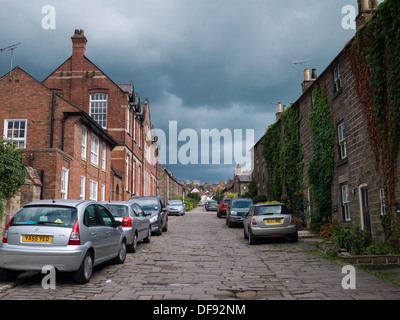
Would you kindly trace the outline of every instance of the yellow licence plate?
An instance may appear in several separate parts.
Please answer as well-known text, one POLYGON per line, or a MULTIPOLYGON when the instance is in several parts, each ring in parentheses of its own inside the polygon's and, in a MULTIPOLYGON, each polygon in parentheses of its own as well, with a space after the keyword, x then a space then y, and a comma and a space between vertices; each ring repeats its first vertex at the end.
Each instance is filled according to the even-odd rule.
POLYGON ((52 239, 52 236, 34 235, 23 235, 23 237, 22 241, 25 242, 42 243, 51 243, 52 239))
POLYGON ((265 220, 266 225, 267 224, 271 224, 282 223, 282 219, 267 219, 269 220, 265 220))

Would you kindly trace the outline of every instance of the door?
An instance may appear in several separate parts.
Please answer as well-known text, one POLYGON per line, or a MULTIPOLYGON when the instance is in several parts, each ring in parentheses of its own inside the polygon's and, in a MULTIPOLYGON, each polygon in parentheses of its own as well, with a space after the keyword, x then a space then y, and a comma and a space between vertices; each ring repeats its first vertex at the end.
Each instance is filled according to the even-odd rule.
POLYGON ((101 217, 104 237, 105 242, 104 243, 105 257, 109 257, 117 254, 118 253, 120 238, 121 235, 119 231, 115 226, 115 220, 111 213, 101 205, 97 205, 97 208, 101 217))
POLYGON ((140 241, 147 237, 148 230, 149 226, 146 222, 148 220, 144 213, 143 209, 137 204, 135 202, 132 206, 132 209, 135 215, 135 220, 137 221, 138 237, 138 241, 140 241))
POLYGON ((99 214, 94 205, 90 205, 85 209, 84 220, 84 225, 88 227, 89 238, 93 245, 95 252, 95 263, 102 260, 106 255, 105 242, 106 244, 106 233, 105 233, 102 220, 99 214))
POLYGON ((371 235, 371 231, 370 212, 369 207, 368 192, 368 188, 366 187, 362 188, 361 189, 361 194, 360 192, 361 201, 361 205, 363 221, 363 229, 368 231, 371 235))

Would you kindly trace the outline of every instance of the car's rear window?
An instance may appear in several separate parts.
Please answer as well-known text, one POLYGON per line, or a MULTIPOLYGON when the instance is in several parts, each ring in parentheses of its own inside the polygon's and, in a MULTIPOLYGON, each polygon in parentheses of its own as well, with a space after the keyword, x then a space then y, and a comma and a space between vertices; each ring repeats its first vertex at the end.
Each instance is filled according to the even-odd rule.
POLYGON ((255 207, 255 215, 264 215, 283 214, 290 214, 286 206, 282 205, 272 205, 270 206, 261 206, 255 207))
POLYGON ((140 205, 144 211, 153 211, 158 210, 158 200, 156 199, 140 199, 142 198, 135 199, 135 198, 130 200, 131 202, 136 203, 140 205))
POLYGON ((233 201, 232 203, 232 207, 237 208, 248 208, 253 205, 253 202, 252 201, 240 200, 238 201, 233 201))
POLYGON ((10 226, 35 225, 53 226, 64 227, 68 227, 72 228, 76 222, 77 216, 77 209, 72 207, 50 206, 28 206, 30 207, 25 207, 15 215, 10 226))
POLYGON ((222 202, 226 203, 230 203, 231 201, 231 199, 226 199, 222 202))
POLYGON ((128 211, 128 207, 124 205, 110 204, 103 204, 112 214, 115 217, 128 217, 129 215, 128 211))

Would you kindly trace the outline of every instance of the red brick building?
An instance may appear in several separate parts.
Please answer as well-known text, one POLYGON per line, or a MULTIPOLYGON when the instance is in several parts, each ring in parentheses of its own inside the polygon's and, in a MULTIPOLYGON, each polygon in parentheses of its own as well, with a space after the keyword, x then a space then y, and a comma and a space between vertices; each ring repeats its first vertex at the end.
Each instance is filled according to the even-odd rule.
POLYGON ((157 165, 151 144, 153 139, 146 139, 146 134, 151 128, 150 112, 148 99, 140 103, 140 96, 135 94, 133 84, 117 84, 113 81, 92 62, 85 56, 87 40, 83 30, 76 30, 72 38, 72 55, 44 80, 43 84, 71 103, 88 114, 107 132, 119 143, 111 152, 111 163, 116 182, 112 186, 112 200, 126 200, 135 195, 155 195, 157 183, 157 165))
POLYGON ((99 125, 86 113, 65 100, 46 87, 20 68, 15 67, 10 78, 8 73, 0 79, 0 132, 3 132, 3 138, 12 140, 21 150, 24 155, 25 165, 36 168, 40 175, 42 182, 42 191, 41 198, 50 198, 107 200, 111 199, 115 176, 111 166, 111 152, 119 143, 99 125))

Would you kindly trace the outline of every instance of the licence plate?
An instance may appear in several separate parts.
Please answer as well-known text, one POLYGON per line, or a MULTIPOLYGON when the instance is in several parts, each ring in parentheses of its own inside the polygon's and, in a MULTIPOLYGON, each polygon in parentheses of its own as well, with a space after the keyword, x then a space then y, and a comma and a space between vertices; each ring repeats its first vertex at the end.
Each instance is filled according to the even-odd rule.
POLYGON ((282 219, 269 219, 264 221, 266 222, 264 223, 269 224, 273 224, 282 223, 282 219))
POLYGON ((23 235, 22 242, 39 243, 51 243, 52 239, 52 236, 34 235, 23 235))

